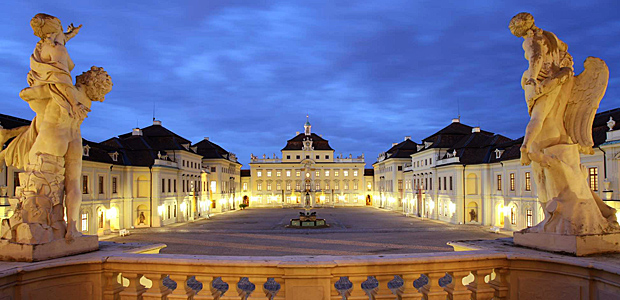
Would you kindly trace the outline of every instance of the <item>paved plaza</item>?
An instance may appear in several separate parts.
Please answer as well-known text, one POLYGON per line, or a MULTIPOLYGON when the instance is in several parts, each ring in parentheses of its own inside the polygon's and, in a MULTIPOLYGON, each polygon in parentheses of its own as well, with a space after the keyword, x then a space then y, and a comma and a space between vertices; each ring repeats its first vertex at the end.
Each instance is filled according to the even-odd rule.
POLYGON ((290 219, 298 216, 300 209, 248 209, 215 215, 210 219, 174 226, 158 228, 133 229, 130 236, 108 239, 115 242, 136 242, 163 243, 167 245, 160 253, 175 254, 249 256, 314 255, 345 255, 392 254, 453 251, 446 243, 453 240, 490 239, 504 237, 479 226, 447 224, 405 216, 399 213, 367 207, 357 208, 324 208, 314 209, 317 213, 317 217, 326 219, 330 227, 322 229, 299 229, 285 228, 290 219))

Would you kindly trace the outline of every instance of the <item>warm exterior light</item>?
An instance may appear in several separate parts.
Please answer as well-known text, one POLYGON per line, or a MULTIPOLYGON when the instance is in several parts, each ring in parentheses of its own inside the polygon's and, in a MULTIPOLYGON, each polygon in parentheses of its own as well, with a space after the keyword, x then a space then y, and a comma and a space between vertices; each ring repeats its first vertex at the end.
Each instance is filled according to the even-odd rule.
POLYGON ((325 201, 325 197, 326 196, 322 195, 319 197, 321 201, 325 201))
POLYGON ((165 211, 165 209, 164 205, 160 205, 157 210, 158 210, 158 214, 161 216, 163 216, 165 211))
POLYGON ((452 202, 450 202, 448 206, 449 206, 449 212, 452 214, 454 214, 456 210, 456 205, 452 202))
POLYGON ((112 220, 117 218, 118 214, 118 209, 116 207, 112 207, 106 211, 106 216, 108 220, 112 220))
POLYGON ((184 201, 182 204, 181 202, 180 209, 183 213, 185 213, 185 212, 187 208, 187 205, 184 201))

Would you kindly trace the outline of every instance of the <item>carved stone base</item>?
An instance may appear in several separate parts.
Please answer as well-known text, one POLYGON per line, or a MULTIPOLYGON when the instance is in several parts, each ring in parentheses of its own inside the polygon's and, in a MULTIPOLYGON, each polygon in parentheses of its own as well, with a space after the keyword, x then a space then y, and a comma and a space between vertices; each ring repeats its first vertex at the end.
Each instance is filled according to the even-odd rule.
POLYGON ((98 250, 99 246, 98 237, 94 235, 85 235, 76 238, 72 243, 68 243, 65 239, 58 239, 48 243, 36 245, 12 243, 7 240, 0 240, 0 260, 5 261, 22 261, 26 262, 41 261, 61 257, 79 254, 98 250))
POLYGON ((545 233, 519 232, 514 232, 514 244, 518 245, 547 251, 568 253, 578 256, 582 256, 605 253, 616 253, 620 252, 620 233, 603 234, 595 235, 565 235, 545 233))

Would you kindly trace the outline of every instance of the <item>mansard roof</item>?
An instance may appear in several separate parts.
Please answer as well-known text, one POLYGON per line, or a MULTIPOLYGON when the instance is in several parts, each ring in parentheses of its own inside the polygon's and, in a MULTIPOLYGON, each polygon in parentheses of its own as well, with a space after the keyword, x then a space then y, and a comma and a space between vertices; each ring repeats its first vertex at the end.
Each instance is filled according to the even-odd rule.
POLYGON ((386 158, 386 160, 392 158, 410 158, 411 154, 413 154, 417 152, 417 146, 418 144, 414 142, 410 139, 407 139, 393 146, 387 151, 385 152, 390 154, 390 156, 386 158))
POLYGON ((236 163, 236 157, 231 153, 227 151, 223 148, 207 139, 203 139, 203 140, 193 145, 196 147, 196 153, 197 153, 203 156, 203 158, 210 159, 223 159, 230 160, 236 163))
POLYGON ((312 139, 312 147, 316 150, 329 150, 334 151, 329 145, 328 140, 324 139, 315 133, 311 133, 309 136, 304 133, 301 133, 293 138, 287 141, 287 145, 281 150, 302 150, 303 146, 303 140, 307 138, 312 139))
MULTIPOLYGON (((428 137, 422 140, 423 143, 432 143, 424 149, 433 148, 450 148, 454 146, 458 142, 463 140, 463 137, 472 134, 473 127, 463 124, 459 122, 454 122, 428 137)), ((479 134, 480 133, 484 135, 493 135, 493 133, 484 130, 480 130, 479 134)))

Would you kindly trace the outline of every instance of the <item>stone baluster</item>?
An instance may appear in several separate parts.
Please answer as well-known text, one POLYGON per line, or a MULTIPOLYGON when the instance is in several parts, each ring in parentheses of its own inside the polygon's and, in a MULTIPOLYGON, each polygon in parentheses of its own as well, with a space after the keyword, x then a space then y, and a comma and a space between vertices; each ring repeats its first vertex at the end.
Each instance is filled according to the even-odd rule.
POLYGON ((118 283, 118 277, 121 272, 104 272, 105 282, 104 293, 104 300, 119 300, 119 294, 124 288, 122 284, 118 283))
POLYGON ((400 277, 403 279, 404 283, 401 290, 402 291, 399 300, 418 300, 422 298, 422 294, 413 285, 414 280, 418 279, 419 275, 419 274, 405 274, 400 277))
MULTIPOLYGON (((218 278, 214 278, 210 286, 209 287, 214 299, 221 299, 229 289, 229 287, 228 283, 224 282, 221 277, 216 277, 218 278)), ((203 283, 203 287, 204 289, 204 285, 203 283)))
POLYGON ((140 279, 141 279, 143 275, 138 273, 127 273, 125 272, 121 275, 129 280, 129 284, 124 290, 119 293, 120 300, 138 300, 142 299, 142 294, 146 291, 146 287, 140 283, 140 279))
POLYGON ((388 282, 394 279, 394 275, 377 275, 379 276, 375 276, 375 277, 379 283, 379 285, 376 298, 381 299, 385 298, 383 297, 388 297, 393 298, 393 294, 389 288, 388 287, 388 282))
POLYGON ((214 296, 212 289, 212 285, 214 278, 211 276, 200 275, 196 275, 195 278, 198 282, 202 283, 202 289, 195 295, 194 296, 194 300, 212 300, 219 299, 214 296))
POLYGON ((367 276, 349 276, 349 280, 352 282, 351 298, 360 299, 364 299, 361 297, 367 296, 361 285, 363 282, 367 280, 367 276))
POLYGON ((353 290, 353 284, 349 279, 347 276, 342 276, 344 277, 340 277, 334 284, 334 287, 338 294, 341 298, 341 300, 347 300, 350 295, 351 295, 351 291, 353 290))
POLYGON ((452 282, 445 286, 444 289, 448 294, 448 300, 471 300, 471 291, 462 283, 462 279, 468 276, 471 273, 468 271, 455 271, 447 273, 452 277, 452 282))
POLYGON ((237 291, 242 300, 247 300, 254 291, 256 287, 255 284, 250 281, 248 277, 241 277, 238 283, 237 284, 237 291))
POLYGON ((472 300, 489 300, 493 298, 495 290, 487 283, 485 281, 485 276, 492 274, 492 269, 487 270, 475 270, 471 272, 474 277, 474 281, 470 283, 467 287, 472 293, 472 300))
POLYGON ((230 288, 229 292, 219 298, 222 300, 238 300, 241 298, 240 297, 236 295, 235 291, 237 290, 237 284, 239 281, 241 277, 239 276, 222 276, 221 278, 224 282, 228 283, 230 288))
POLYGON ((509 295, 509 270, 505 268, 500 268, 498 269, 493 269, 496 275, 494 279, 488 283, 494 290, 494 295, 493 300, 503 300, 508 299, 509 295))
POLYGON ((445 276, 445 273, 439 272, 435 273, 424 273, 428 278, 428 283, 420 288, 420 292, 424 295, 424 300, 445 300, 447 296, 447 292, 441 287, 439 283, 439 279, 445 276))
POLYGON ((263 289, 264 292, 268 300, 275 300, 277 295, 281 289, 281 285, 272 277, 266 279, 268 280, 262 285, 263 289))
POLYGON ((176 289, 172 291, 173 292, 166 297, 171 300, 193 300, 194 294, 195 296, 195 292, 188 284, 188 280, 193 276, 185 275, 169 275, 170 279, 171 279, 177 283, 176 289))
POLYGON ((162 283, 164 279, 168 275, 160 274, 145 274, 145 277, 153 282, 151 286, 147 291, 142 294, 142 298, 145 300, 165 300, 166 298, 172 291, 162 283))
POLYGON ((361 289, 365 292, 368 297, 369 300, 375 300, 375 296, 377 295, 379 288, 379 283, 375 276, 368 276, 366 281, 365 279, 365 281, 361 283, 361 289))

